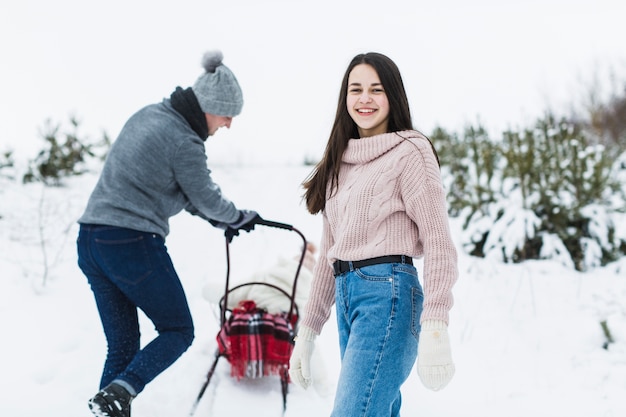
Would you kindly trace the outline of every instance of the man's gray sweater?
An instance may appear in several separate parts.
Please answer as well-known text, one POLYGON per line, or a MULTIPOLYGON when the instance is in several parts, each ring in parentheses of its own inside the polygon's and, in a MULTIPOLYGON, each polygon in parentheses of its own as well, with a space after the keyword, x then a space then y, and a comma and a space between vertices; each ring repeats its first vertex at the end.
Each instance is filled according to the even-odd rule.
POLYGON ((108 225, 155 233, 164 237, 169 233, 169 218, 184 209, 205 219, 213 219, 220 222, 229 223, 236 221, 239 214, 234 204, 224 197, 219 187, 211 178, 203 141, 192 129, 184 117, 173 108, 168 98, 161 103, 148 105, 136 113, 128 120, 110 150, 97 185, 91 195, 84 213, 78 223, 108 225))

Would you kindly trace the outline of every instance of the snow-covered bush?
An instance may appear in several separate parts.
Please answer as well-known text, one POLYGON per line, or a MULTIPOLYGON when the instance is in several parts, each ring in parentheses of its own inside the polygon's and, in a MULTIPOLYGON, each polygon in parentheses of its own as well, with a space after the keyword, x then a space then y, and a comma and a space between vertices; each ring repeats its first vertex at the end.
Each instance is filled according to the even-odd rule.
POLYGON ((10 149, 0 154, 0 178, 14 179, 14 164, 13 153, 10 149))
POLYGON ((23 177, 23 183, 39 181, 52 186, 60 186, 64 177, 79 175, 88 171, 88 162, 92 159, 103 160, 110 146, 110 140, 105 133, 100 141, 96 142, 90 140, 79 133, 79 121, 74 117, 70 117, 71 131, 64 133, 60 133, 61 126, 59 124, 53 125, 51 121, 47 121, 41 135, 45 142, 46 148, 41 150, 35 158, 29 162, 29 169, 23 177))
POLYGON ((439 152, 449 200, 451 215, 464 218, 463 246, 469 254, 509 262, 519 262, 529 259, 555 259, 568 266, 584 271, 613 261, 626 254, 626 218, 626 155, 614 162, 602 146, 594 144, 578 126, 564 119, 559 120, 549 113, 531 128, 520 131, 505 131, 500 141, 492 141, 481 126, 466 128, 462 139, 439 128, 432 137, 439 152))
MULTIPOLYGON (((8 150, 0 154, 0 196, 4 188, 2 182, 9 180, 13 180, 15 176, 14 172, 15 170, 15 166, 13 158, 13 151, 8 150)), ((4 218, 1 211, 0 213, 0 219, 4 218)))
POLYGON ((501 154, 497 144, 491 141, 486 130, 480 124, 476 127, 468 126, 465 130, 463 138, 461 142, 457 135, 449 133, 442 128, 436 128, 431 138, 436 145, 439 156, 446 188, 449 192, 448 197, 451 214, 456 217, 462 211, 469 207, 472 213, 497 200, 497 180, 498 173, 501 169, 501 154))

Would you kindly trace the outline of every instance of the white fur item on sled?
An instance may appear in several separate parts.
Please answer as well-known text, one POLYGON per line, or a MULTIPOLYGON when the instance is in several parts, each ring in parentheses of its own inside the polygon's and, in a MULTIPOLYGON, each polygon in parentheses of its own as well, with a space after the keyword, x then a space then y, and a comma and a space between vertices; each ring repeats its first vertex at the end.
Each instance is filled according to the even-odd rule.
MULTIPOLYGON (((275 314, 288 311, 290 306, 290 298, 273 288, 263 285, 248 285, 230 292, 228 296, 228 308, 231 309, 237 306, 240 301, 251 300, 255 302, 258 307, 264 309, 271 314, 275 314)), ((230 288, 248 282, 262 282, 277 286, 291 296, 293 289, 293 284, 299 261, 299 257, 295 259, 280 258, 275 265, 265 270, 256 273, 244 282, 231 283, 230 288)), ((312 272, 315 262, 314 253, 316 249, 310 242, 307 246, 306 256, 297 279, 295 302, 299 309, 299 314, 301 318, 310 290, 312 278, 312 272)), ((223 295, 224 290, 222 286, 210 281, 203 287, 203 297, 211 303, 217 304, 223 295)))

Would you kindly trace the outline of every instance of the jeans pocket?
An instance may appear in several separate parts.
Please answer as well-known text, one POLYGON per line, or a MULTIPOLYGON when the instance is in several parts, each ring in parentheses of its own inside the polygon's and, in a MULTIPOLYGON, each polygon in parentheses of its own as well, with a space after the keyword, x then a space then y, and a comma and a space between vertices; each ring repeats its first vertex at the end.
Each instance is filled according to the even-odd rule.
POLYGON ((393 268, 392 264, 387 263, 385 264, 377 264, 363 267, 355 269, 355 272, 360 278, 371 281, 389 281, 393 279, 393 268))
POLYGON ((101 266, 113 280, 132 285, 137 285, 151 275, 153 271, 152 261, 150 256, 146 234, 142 232, 128 232, 123 235, 95 238, 95 243, 96 249, 100 259, 101 266))

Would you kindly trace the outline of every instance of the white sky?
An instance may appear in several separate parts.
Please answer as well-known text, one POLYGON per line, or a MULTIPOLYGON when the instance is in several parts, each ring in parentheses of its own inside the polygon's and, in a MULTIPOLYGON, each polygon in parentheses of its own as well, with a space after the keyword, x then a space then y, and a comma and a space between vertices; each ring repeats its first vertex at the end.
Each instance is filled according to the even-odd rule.
POLYGON ((95 2, 72 0, 3 2, 0 7, 0 150, 13 149, 30 158, 43 146, 38 133, 46 119, 66 123, 72 113, 82 120, 84 134, 97 138, 103 129, 114 139, 127 118, 136 110, 169 95, 177 85, 188 88, 201 73, 200 58, 206 49, 222 49, 227 64, 237 76, 244 91, 244 108, 229 132, 220 132, 206 144, 211 159, 245 162, 262 159, 300 163, 306 155, 320 156, 327 139, 344 70, 354 54, 370 51, 383 52, 396 61, 402 73, 417 128, 429 134, 436 123, 456 131, 480 118, 493 132, 532 121, 549 106, 560 108, 586 91, 585 84, 596 74, 615 70, 619 78, 626 79, 626 24, 626 2, 615 0, 528 0, 523 2, 446 0, 442 1, 402 0, 345 2, 324 0, 303 2, 285 0, 195 1, 146 0, 95 2))

